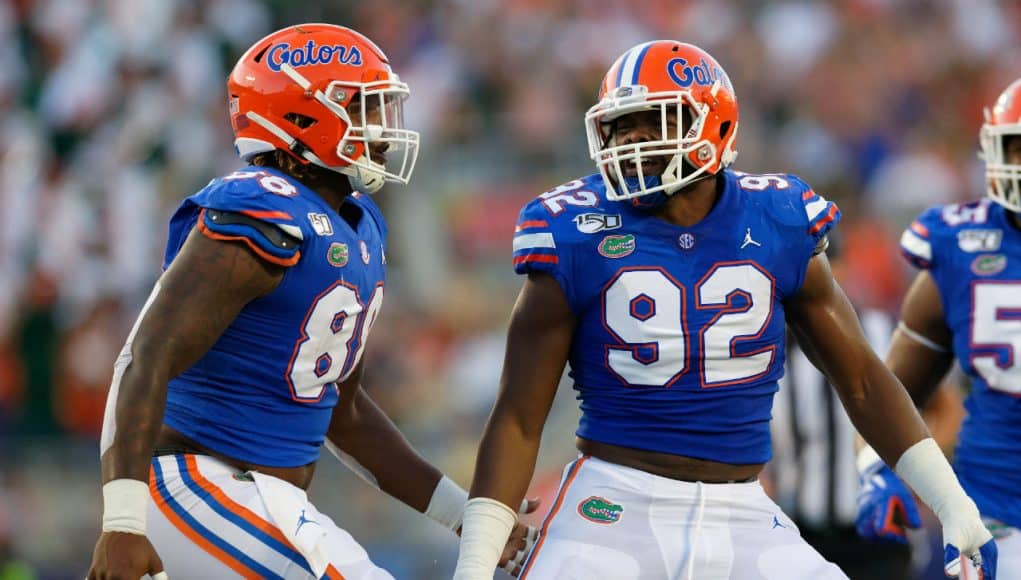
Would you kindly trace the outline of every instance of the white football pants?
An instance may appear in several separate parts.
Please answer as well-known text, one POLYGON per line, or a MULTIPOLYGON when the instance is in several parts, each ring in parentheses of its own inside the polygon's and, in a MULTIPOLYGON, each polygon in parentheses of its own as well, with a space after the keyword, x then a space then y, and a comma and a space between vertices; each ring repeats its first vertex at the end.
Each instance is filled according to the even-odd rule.
POLYGON ((838 567, 822 558, 800 535, 795 525, 765 493, 759 483, 708 484, 677 481, 583 455, 565 468, 560 490, 543 524, 541 535, 525 564, 520 580, 847 580, 838 567))

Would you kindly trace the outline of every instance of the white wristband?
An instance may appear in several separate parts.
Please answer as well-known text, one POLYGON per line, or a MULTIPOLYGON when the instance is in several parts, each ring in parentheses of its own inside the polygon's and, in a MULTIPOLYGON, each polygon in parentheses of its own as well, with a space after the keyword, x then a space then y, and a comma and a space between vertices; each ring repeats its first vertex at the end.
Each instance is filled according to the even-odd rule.
POLYGON ((491 580, 514 525, 518 518, 511 508, 494 499, 481 497, 475 497, 468 501, 464 514, 464 522, 457 565, 454 575, 454 580, 491 580))
POLYGON ((867 469, 871 467, 877 462, 882 462, 881 458, 875 450, 870 445, 866 445, 858 451, 856 458, 856 466, 859 474, 863 474, 867 469))
POLYGON ((447 477, 443 476, 436 486, 427 509, 424 514, 451 530, 456 532, 461 523, 469 493, 447 477))
POLYGON ((918 442, 905 451, 898 460, 895 470, 898 475, 939 518, 942 523, 949 510, 965 509, 970 511, 974 508, 976 518, 978 514, 972 501, 965 493, 946 458, 934 440, 930 437, 918 442))
MULTIPOLYGON (((456 533, 461 526, 465 507, 469 496, 468 492, 444 475, 436 486, 427 509, 424 514, 456 533)), ((520 515, 528 512, 529 500, 525 497, 521 503, 518 511, 520 515)))
POLYGON ((123 478, 114 480, 107 483, 102 488, 104 507, 102 522, 102 532, 119 532, 145 535, 146 530, 147 508, 149 493, 149 485, 139 480, 123 478))

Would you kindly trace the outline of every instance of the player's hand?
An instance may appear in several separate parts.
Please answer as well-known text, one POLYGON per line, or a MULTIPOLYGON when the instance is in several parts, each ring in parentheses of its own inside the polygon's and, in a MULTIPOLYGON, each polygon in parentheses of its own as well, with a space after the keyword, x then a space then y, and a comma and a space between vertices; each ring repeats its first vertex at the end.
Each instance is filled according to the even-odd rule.
POLYGON ((958 577, 962 567, 962 553, 970 558, 979 573, 979 580, 995 580, 998 550, 991 534, 982 522, 976 507, 971 503, 969 513, 960 514, 956 513, 950 514, 942 521, 945 550, 944 559, 944 571, 947 576, 958 577))
POLYGON ((137 580, 147 574, 166 579, 162 562, 146 536, 136 534, 116 532, 103 532, 99 539, 94 550, 92 565, 86 580, 137 580))
POLYGON ((537 498, 527 498, 522 501, 521 505, 519 508, 518 513, 523 515, 526 514, 530 514, 536 511, 541 503, 541 499, 537 498))
MULTIPOLYGON (((520 574, 525 559, 530 553, 538 536, 538 530, 534 526, 526 525, 519 521, 515 525, 502 554, 499 564, 502 569, 516 577, 520 574)), ((519 509, 519 514, 530 514, 537 510, 541 502, 539 498, 526 499, 522 503, 519 509)))
POLYGON ((538 536, 538 530, 533 526, 525 524, 519 521, 515 525, 505 546, 498 565, 507 572, 516 577, 520 574, 524 561, 530 553, 538 536))
POLYGON ((875 541, 907 543, 906 528, 919 528, 922 523, 917 504, 912 493, 890 468, 881 461, 876 461, 861 474, 861 488, 859 492, 856 522, 856 528, 859 535, 867 540, 875 541))

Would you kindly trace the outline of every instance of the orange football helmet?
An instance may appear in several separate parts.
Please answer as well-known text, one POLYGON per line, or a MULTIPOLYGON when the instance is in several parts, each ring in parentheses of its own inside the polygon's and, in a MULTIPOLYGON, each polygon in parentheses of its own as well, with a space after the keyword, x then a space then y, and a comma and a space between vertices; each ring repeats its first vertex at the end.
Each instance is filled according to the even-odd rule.
POLYGON ((738 105, 732 85, 725 71, 711 55, 696 46, 675 41, 659 40, 638 45, 625 52, 609 69, 600 87, 598 103, 589 109, 585 117, 590 156, 596 163, 606 183, 608 198, 612 200, 630 199, 657 192, 670 194, 704 176, 715 174, 733 163, 737 155, 734 146, 738 125, 738 105), (660 112, 662 139, 630 144, 616 144, 613 132, 613 120, 627 114, 651 110, 660 112), (642 172, 642 161, 654 157, 671 157, 659 180, 649 180, 642 172), (676 115, 678 127, 673 136, 667 133, 667 114, 676 115), (638 179, 625 179, 623 167, 633 165, 638 171, 638 179))
POLYGON ((1021 165, 1006 162, 1005 145, 1008 137, 1021 136, 1021 78, 1009 85, 999 96, 992 110, 985 109, 985 121, 980 130, 981 156, 986 163, 987 193, 989 197, 1013 212, 1021 212, 1021 165))
POLYGON ((257 154, 278 149, 288 152, 303 163, 311 163, 347 175, 356 190, 373 193, 386 182, 408 183, 418 154, 419 134, 403 127, 403 103, 411 91, 392 70, 384 53, 368 38, 348 28, 327 24, 301 24, 277 31, 256 42, 238 61, 228 79, 231 118, 237 153, 247 161, 257 154), (372 152, 385 152, 386 163, 372 159, 372 152))

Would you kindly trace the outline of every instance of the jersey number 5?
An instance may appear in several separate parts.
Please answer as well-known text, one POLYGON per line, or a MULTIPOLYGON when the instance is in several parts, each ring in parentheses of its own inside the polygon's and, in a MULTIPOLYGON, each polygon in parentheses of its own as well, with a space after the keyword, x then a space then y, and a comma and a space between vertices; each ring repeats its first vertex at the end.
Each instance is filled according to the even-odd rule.
POLYGON ((1021 282, 995 282, 975 282, 972 287, 972 303, 973 307, 970 342, 971 348, 971 364, 993 389, 1016 395, 1021 394, 1021 365, 1015 357, 1021 352, 1021 282))
MULTIPOLYGON (((603 309, 606 328, 621 345, 607 347, 606 359, 609 368, 629 385, 669 387, 688 371, 690 330, 686 326, 686 288, 663 270, 656 268, 634 268, 621 271, 603 292, 603 309)), ((715 310, 716 314, 697 334, 702 355, 699 364, 700 383, 704 387, 716 387, 749 381, 768 372, 776 354, 774 345, 739 354, 734 349, 740 342, 755 339, 764 331, 772 315, 774 280, 752 262, 718 263, 695 286, 695 305, 698 310, 715 310)))
POLYGON ((295 346, 288 370, 287 380, 294 400, 310 403, 319 401, 329 385, 347 378, 360 359, 369 333, 382 304, 383 296, 383 284, 376 285, 366 307, 361 301, 356 288, 339 281, 316 299, 303 322, 302 333, 295 346))

